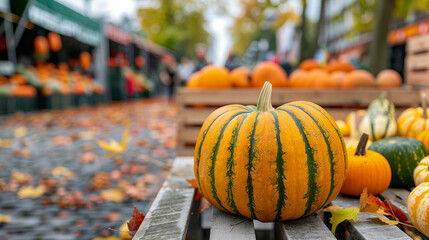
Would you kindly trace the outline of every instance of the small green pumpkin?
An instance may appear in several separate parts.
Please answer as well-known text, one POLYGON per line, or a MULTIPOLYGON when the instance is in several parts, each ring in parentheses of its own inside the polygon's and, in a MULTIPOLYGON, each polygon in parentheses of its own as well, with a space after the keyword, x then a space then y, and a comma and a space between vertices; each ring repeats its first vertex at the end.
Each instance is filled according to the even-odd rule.
POLYGON ((425 157, 426 151, 424 144, 420 141, 416 139, 404 137, 396 137, 394 138, 384 139, 374 142, 367 150, 372 150, 377 152, 384 156, 388 161, 391 167, 392 175, 391 187, 410 187, 414 186, 413 172, 416 167, 421 159, 425 157))

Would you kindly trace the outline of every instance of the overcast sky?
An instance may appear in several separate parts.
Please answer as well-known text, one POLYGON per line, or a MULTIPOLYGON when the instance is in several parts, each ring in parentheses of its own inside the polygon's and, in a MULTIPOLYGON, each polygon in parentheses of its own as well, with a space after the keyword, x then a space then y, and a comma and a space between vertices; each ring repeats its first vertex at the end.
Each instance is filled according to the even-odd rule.
MULTIPOLYGON (((90 4, 86 5, 87 0, 56 0, 82 13, 86 13, 94 17, 104 17, 107 21, 117 23, 125 16, 136 20, 137 9, 144 4, 151 3, 147 0, 89 0, 90 4)), ((232 23, 231 17, 219 16, 209 10, 206 12, 206 17, 208 21, 208 30, 211 34, 214 40, 213 61, 216 64, 223 64, 226 58, 227 53, 231 46, 232 42, 228 29, 232 23)), ((308 0, 308 8, 307 13, 310 18, 314 19, 318 19, 319 4, 320 0, 308 0)), ((231 3, 228 7, 232 14, 239 14, 239 0, 231 0, 231 3)), ((298 13, 301 11, 301 0, 288 0, 287 4, 296 9, 298 13)))

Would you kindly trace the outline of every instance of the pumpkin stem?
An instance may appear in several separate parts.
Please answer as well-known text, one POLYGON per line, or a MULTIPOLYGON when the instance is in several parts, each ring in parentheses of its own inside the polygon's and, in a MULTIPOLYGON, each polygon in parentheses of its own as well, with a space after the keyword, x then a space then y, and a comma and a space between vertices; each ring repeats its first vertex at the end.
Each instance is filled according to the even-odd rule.
POLYGON ((358 156, 362 156, 366 154, 366 147, 368 139, 368 134, 364 133, 362 134, 356 149, 355 155, 358 156))
POLYGON ((258 99, 256 111, 261 112, 263 112, 275 110, 272 106, 271 103, 271 99, 272 85, 270 82, 266 81, 263 86, 258 99))
POLYGON ((422 93, 421 96, 422 100, 423 116, 424 119, 427 119, 428 115, 427 117, 427 97, 426 93, 422 93))

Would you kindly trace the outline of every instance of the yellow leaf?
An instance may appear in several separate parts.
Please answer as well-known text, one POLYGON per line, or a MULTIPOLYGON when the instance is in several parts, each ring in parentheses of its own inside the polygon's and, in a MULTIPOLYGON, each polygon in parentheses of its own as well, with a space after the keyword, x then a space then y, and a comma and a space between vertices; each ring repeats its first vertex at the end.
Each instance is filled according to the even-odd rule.
POLYGON ((0 148, 10 148, 12 146, 13 142, 11 139, 0 139, 0 148))
POLYGON ((108 237, 98 237, 91 239, 94 240, 121 240, 123 239, 115 236, 110 236, 108 237))
POLYGON ((43 186, 39 185, 39 186, 35 188, 32 186, 25 186, 21 187, 17 194, 19 198, 37 198, 43 195, 45 191, 45 189, 43 186))
POLYGON ((66 168, 62 166, 59 166, 52 168, 51 173, 54 177, 64 177, 68 179, 72 179, 76 176, 75 175, 73 172, 66 168))
POLYGON ((123 197, 123 193, 121 189, 117 188, 111 188, 113 189, 109 189, 101 191, 100 196, 101 194, 102 199, 106 201, 110 201, 118 203, 122 203, 123 197))
POLYGON ((367 202, 369 195, 367 192, 367 188, 364 188, 364 189, 360 197, 360 212, 374 213, 378 211, 379 210, 379 206, 375 204, 368 204, 367 202))
POLYGON ((346 220, 353 220, 355 223, 357 217, 360 213, 359 208, 355 207, 344 208, 333 206, 330 207, 326 209, 331 212, 332 216, 330 219, 330 223, 332 224, 332 233, 335 234, 336 226, 337 228, 338 224, 346 220))
POLYGON ((110 140, 110 142, 107 142, 103 140, 98 139, 96 142, 101 148, 107 152, 111 153, 105 157, 111 157, 124 152, 126 150, 128 139, 128 129, 126 129, 123 134, 123 138, 120 144, 119 142, 118 142, 114 140, 110 140))
POLYGON ((27 173, 23 173, 17 170, 13 169, 11 174, 11 178, 19 183, 30 183, 32 181, 32 177, 31 175, 27 173))
POLYGON ((9 215, 4 215, 0 214, 0 223, 6 222, 10 222, 12 219, 13 218, 9 215))
POLYGON ((92 131, 87 131, 79 133, 79 138, 82 140, 90 140, 94 138, 96 134, 96 132, 92 131))
POLYGON ((126 129, 123 134, 123 136, 122 140, 121 145, 124 151, 126 150, 128 139, 128 129, 126 129))
POLYGON ((380 221, 389 225, 395 225, 399 224, 399 221, 387 219, 380 215, 373 213, 369 213, 377 217, 380 221))
POLYGON ((19 128, 15 128, 14 131, 14 136, 17 138, 23 137, 27 135, 27 128, 25 127, 17 127, 19 128))

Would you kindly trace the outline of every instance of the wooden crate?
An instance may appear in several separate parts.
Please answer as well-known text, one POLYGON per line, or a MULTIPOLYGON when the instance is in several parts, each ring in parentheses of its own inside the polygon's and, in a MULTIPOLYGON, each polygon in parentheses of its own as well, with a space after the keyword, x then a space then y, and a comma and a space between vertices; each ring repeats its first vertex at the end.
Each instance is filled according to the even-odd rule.
POLYGON ((407 46, 405 64, 405 71, 406 84, 414 86, 421 86, 425 87, 429 86, 429 34, 425 34, 427 35, 423 35, 411 38, 407 42, 407 46))
MULTIPOLYGON (((419 106, 420 100, 420 90, 409 87, 397 89, 365 89, 343 90, 319 90, 275 89, 272 94, 272 104, 276 107, 289 102, 299 100, 304 100, 313 102, 318 104, 325 108, 335 119, 344 119, 349 112, 359 109, 366 109, 370 102, 376 98, 384 91, 386 91, 390 100, 395 104, 397 116, 406 108, 419 106)), ((182 88, 178 90, 177 100, 178 102, 178 156, 193 156, 195 144, 197 138, 201 127, 204 121, 210 113, 221 106, 232 104, 255 105, 259 95, 260 89, 237 89, 215 90, 199 90, 182 88)))

